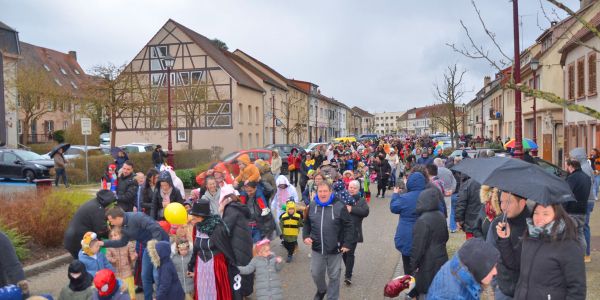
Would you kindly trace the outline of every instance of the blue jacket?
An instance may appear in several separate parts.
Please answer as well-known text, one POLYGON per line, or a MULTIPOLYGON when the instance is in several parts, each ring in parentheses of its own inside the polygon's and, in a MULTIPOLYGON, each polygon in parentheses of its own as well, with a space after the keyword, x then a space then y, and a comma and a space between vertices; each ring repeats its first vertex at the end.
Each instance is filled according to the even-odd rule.
POLYGON ((413 227, 418 217, 416 210, 416 206, 418 198, 422 190, 426 189, 426 181, 424 176, 420 172, 410 174, 406 184, 407 189, 407 193, 401 194, 394 193, 390 204, 390 209, 392 213, 400 215, 394 239, 396 248, 403 254, 401 255, 410 256, 411 254, 413 227))
POLYGON ((105 269, 109 269, 115 273, 115 270, 111 263, 107 259, 103 252, 99 252, 96 254, 96 258, 91 257, 85 254, 81 249, 78 254, 78 259, 85 265, 87 272, 91 274, 93 278, 99 270, 105 269))
POLYGON ((148 253, 150 257, 152 264, 157 268, 158 276, 156 295, 156 300, 185 300, 185 294, 180 282, 176 268, 171 258, 171 245, 166 241, 162 241, 156 242, 156 240, 151 240, 147 245, 148 253))
POLYGON ((129 241, 136 241, 141 243, 145 248, 147 242, 152 239, 163 241, 169 241, 169 235, 160 227, 159 223, 144 213, 140 212, 126 212, 124 218, 123 224, 121 229, 122 237, 120 240, 108 240, 104 241, 104 246, 108 248, 117 248, 126 246, 129 241))
POLYGON ((454 255, 454 257, 443 265, 434 278, 428 290, 427 296, 427 300, 449 299, 456 300, 476 300, 480 299, 481 286, 463 264, 459 260, 458 255, 454 255))

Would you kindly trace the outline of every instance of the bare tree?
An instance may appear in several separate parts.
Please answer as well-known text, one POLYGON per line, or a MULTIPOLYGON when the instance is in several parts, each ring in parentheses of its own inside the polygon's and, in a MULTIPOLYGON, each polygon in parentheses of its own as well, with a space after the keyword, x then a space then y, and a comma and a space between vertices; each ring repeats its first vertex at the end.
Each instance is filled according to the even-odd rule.
MULTIPOLYGON (((51 80, 46 71, 40 68, 21 65, 18 70, 17 77, 9 84, 14 86, 18 95, 18 109, 24 114, 22 120, 23 124, 22 133, 23 144, 27 144, 29 140, 29 135, 32 122, 34 122, 44 115, 53 111, 64 103, 68 103, 72 100, 72 95, 66 92, 66 90, 51 80)), ((15 111, 17 107, 12 107, 15 111)))
POLYGON ((452 147, 455 148, 455 143, 459 135, 458 130, 462 122, 462 111, 458 106, 462 97, 464 96, 465 92, 463 88, 463 78, 466 73, 466 70, 459 70, 456 64, 448 66, 443 75, 443 80, 441 84, 434 82, 434 96, 438 101, 440 103, 432 108, 430 116, 433 124, 438 124, 447 130, 451 135, 452 147))
POLYGON ((304 122, 308 117, 307 110, 305 106, 306 100, 301 97, 294 99, 286 95, 285 100, 283 106, 280 110, 284 121, 282 121, 282 129, 285 135, 286 139, 286 143, 289 144, 291 135, 295 135, 299 138, 300 135, 305 129, 306 124, 304 122))
POLYGON ((208 96, 209 86, 212 86, 212 83, 199 81, 196 83, 189 82, 189 84, 181 86, 177 86, 176 93, 175 91, 177 102, 177 109, 184 114, 183 117, 185 120, 187 130, 188 144, 188 150, 193 150, 193 128, 200 126, 201 116, 206 112, 206 108, 208 96))

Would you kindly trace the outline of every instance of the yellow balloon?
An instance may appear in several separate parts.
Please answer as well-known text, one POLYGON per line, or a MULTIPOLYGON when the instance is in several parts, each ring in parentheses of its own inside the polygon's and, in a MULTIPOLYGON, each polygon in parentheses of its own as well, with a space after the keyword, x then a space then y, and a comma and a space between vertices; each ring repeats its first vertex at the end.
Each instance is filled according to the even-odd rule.
POLYGON ((165 218, 169 223, 177 225, 182 225, 187 224, 188 218, 187 212, 185 208, 182 204, 178 203, 170 203, 164 210, 164 214, 165 218))

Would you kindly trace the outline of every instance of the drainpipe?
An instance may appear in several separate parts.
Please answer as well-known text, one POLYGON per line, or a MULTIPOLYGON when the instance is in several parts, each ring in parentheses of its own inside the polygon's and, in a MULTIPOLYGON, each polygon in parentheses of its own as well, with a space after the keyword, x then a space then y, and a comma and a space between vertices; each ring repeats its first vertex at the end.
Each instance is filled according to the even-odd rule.
POLYGON ((263 103, 263 112, 264 118, 263 116, 262 132, 263 148, 266 144, 265 139, 265 126, 266 114, 264 114, 265 102, 265 98, 266 92, 264 92, 262 93, 263 103))

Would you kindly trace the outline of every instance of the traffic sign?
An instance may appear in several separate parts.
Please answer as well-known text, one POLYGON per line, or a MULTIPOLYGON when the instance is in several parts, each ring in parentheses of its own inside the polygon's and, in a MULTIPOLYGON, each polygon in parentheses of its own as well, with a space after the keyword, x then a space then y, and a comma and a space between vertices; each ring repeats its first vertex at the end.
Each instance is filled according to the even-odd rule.
POLYGON ((91 119, 89 118, 81 118, 81 125, 82 135, 91 135, 92 131, 92 126, 91 119))

